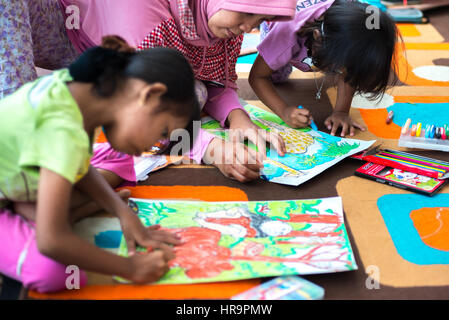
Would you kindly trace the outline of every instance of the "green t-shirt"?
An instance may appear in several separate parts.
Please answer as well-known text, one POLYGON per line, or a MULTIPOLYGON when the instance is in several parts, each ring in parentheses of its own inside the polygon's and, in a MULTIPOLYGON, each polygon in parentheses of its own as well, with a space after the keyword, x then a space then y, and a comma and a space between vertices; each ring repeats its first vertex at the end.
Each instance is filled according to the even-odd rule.
POLYGON ((62 176, 73 184, 79 180, 87 173, 92 154, 91 145, 89 138, 83 127, 83 120, 82 115, 76 102, 69 91, 66 83, 73 80, 67 69, 62 69, 25 85, 13 94, 0 101, 0 208, 10 201, 36 202, 40 168, 44 167, 62 176))

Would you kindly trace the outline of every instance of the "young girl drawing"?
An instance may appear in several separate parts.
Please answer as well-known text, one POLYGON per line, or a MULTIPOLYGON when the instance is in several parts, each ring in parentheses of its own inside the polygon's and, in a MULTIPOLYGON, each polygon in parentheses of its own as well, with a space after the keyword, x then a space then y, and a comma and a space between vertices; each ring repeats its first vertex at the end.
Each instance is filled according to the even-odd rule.
MULTIPOLYGON (((178 128, 186 128, 194 120, 199 119, 199 109, 194 90, 194 79, 191 67, 180 53, 167 48, 156 48, 135 53, 118 38, 109 37, 105 43, 106 48, 96 47, 88 50, 68 69, 63 69, 25 85, 11 95, 0 101, 0 200, 0 240, 3 244, 0 250, 0 273, 21 281, 26 287, 42 292, 65 289, 66 265, 75 265, 82 269, 110 275, 118 275, 138 283, 155 281, 165 273, 168 261, 174 257, 172 245, 180 244, 177 236, 161 230, 156 225, 146 229, 135 214, 89 163, 92 153, 92 141, 95 129, 101 125, 113 149, 128 154, 139 154, 178 128), (119 257, 87 243, 73 233, 71 224, 101 208, 118 216, 131 254, 129 258, 119 257), (161 249, 145 255, 134 255, 136 244, 161 249)), ((86 275, 81 272, 81 284, 86 282, 86 275)))
MULTIPOLYGON (((296 1, 292 0, 279 1, 233 0, 153 0, 134 0, 124 11, 122 3, 111 5, 109 0, 60 0, 65 7, 74 4, 80 6, 81 18, 81 28, 66 31, 74 46, 80 51, 97 44, 104 34, 118 34, 139 50, 159 46, 174 48, 183 53, 193 68, 196 77, 207 89, 208 97, 203 110, 220 122, 222 126, 227 126, 241 133, 241 138, 247 138, 260 146, 265 146, 266 141, 272 144, 281 156, 286 152, 282 139, 276 134, 261 135, 240 104, 237 93, 235 65, 239 54, 244 32, 248 32, 265 20, 279 20, 293 18, 296 1)), ((217 166, 223 174, 243 182, 258 178, 264 153, 255 154, 240 143, 234 148, 233 143, 225 143, 209 134, 201 132, 198 141, 191 153, 191 158, 199 163, 203 160, 217 166)), ((125 158, 123 164, 128 165, 125 158)))
MULTIPOLYGON (((319 69, 327 75, 335 75, 337 80, 337 101, 333 112, 325 121, 325 126, 334 136, 341 126, 341 137, 347 134, 354 135, 355 129, 366 130, 363 126, 352 120, 349 115, 352 100, 354 93, 368 93, 373 98, 383 94, 389 83, 392 68, 395 69, 393 58, 398 32, 394 23, 385 12, 379 11, 379 26, 371 26, 367 23, 372 12, 367 10, 368 5, 353 1, 336 0, 306 1, 298 0, 295 18, 289 22, 264 23, 261 27, 261 42, 258 48, 259 54, 251 70, 249 80, 252 87, 258 97, 290 126, 294 128, 306 127, 313 120, 310 111, 306 109, 299 109, 297 105, 288 105, 277 92, 273 83, 286 81, 293 66, 304 72, 314 72, 319 69)), ((319 83, 315 78, 317 89, 316 95, 319 100, 324 82, 319 83)))

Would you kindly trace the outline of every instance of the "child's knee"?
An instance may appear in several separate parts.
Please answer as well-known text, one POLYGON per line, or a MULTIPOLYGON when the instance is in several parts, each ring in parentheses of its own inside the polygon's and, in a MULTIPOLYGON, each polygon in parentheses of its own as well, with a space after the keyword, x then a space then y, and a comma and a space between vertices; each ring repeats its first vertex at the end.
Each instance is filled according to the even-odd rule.
POLYGON ((54 292, 69 289, 69 290, 78 289, 85 285, 87 281, 87 277, 84 271, 75 266, 66 266, 50 259, 41 262, 33 268, 35 272, 28 272, 23 275, 23 285, 32 290, 42 293, 54 292))

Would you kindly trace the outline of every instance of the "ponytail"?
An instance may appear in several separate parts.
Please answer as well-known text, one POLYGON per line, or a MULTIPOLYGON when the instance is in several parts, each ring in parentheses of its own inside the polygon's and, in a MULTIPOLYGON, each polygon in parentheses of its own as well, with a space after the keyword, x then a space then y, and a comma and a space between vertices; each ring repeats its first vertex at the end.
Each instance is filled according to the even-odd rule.
POLYGON ((115 94, 122 86, 125 81, 130 78, 139 79, 149 84, 162 83, 168 88, 161 98, 162 102, 160 109, 155 112, 167 111, 176 116, 190 119, 188 125, 185 129, 189 132, 192 146, 195 138, 192 122, 200 119, 199 105, 194 88, 194 75, 190 65, 181 52, 172 49, 159 47, 137 52, 127 44, 123 38, 116 36, 103 37, 102 46, 92 48, 83 53, 76 62, 69 66, 69 71, 74 81, 88 83, 92 83, 94 92, 102 98, 108 98, 115 94))
POLYGON ((69 67, 69 71, 75 82, 94 83, 94 89, 99 96, 104 98, 113 95, 116 90, 120 86, 124 71, 128 65, 131 57, 135 54, 133 49, 121 38, 117 36, 109 36, 103 38, 102 45, 98 47, 94 47, 89 49, 75 62, 69 67))

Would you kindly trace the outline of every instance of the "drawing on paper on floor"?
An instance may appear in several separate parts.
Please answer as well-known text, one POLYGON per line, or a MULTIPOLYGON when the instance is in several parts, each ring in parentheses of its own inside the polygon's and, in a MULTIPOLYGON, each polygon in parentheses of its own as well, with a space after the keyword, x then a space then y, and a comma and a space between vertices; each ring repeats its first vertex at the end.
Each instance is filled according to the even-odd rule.
MULTIPOLYGON (((145 226, 159 224, 166 230, 171 230, 181 237, 183 244, 174 247, 176 258, 170 262, 170 269, 158 283, 176 284, 225 281, 272 276, 303 274, 327 273, 353 270, 357 268, 343 219, 341 197, 313 200, 265 201, 239 202, 160 201, 156 200, 130 199, 130 203, 145 226)), ((118 254, 126 255, 126 241, 122 240, 118 254)))
MULTIPOLYGON (((371 146, 376 141, 366 141, 337 137, 319 131, 315 131, 309 128, 297 129, 290 128, 276 115, 272 113, 250 105, 244 107, 249 114, 253 122, 261 128, 272 132, 276 132, 283 137, 288 154, 281 158, 274 149, 267 149, 267 159, 264 164, 264 167, 261 173, 261 178, 271 182, 290 185, 299 185, 312 178, 345 158, 363 150, 371 146)), ((227 131, 221 128, 219 123, 210 117, 204 117, 202 120, 202 128, 223 139, 228 139, 227 131)), ((249 144, 249 147, 255 148, 254 145, 249 144)))

